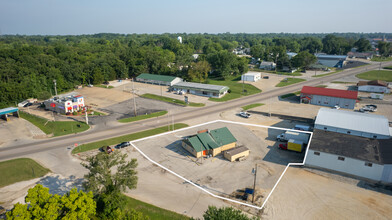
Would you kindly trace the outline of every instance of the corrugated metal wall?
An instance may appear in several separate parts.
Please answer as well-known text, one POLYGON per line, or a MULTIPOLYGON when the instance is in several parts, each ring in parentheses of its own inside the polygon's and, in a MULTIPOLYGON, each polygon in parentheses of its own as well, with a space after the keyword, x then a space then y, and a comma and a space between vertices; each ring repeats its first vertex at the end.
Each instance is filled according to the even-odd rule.
POLYGON ((342 98, 333 97, 325 96, 313 95, 313 97, 310 101, 311 104, 324 106, 333 107, 338 104, 341 108, 354 109, 356 101, 352 99, 348 99, 342 98))
POLYGON ((392 165, 384 165, 384 167, 381 180, 382 182, 391 183, 392 183, 392 165))

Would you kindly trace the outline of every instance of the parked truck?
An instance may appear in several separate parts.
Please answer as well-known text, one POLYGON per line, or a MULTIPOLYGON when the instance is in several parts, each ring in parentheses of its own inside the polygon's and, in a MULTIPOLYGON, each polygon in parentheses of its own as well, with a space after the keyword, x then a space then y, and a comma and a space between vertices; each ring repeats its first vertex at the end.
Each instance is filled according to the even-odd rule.
POLYGON ((288 144, 279 144, 279 148, 285 150, 289 150, 298 152, 302 152, 304 149, 304 143, 301 141, 296 140, 292 139, 291 139, 286 143, 288 144))
POLYGON ((290 140, 291 139, 298 141, 300 141, 304 143, 305 144, 307 144, 309 140, 309 134, 305 133, 290 131, 286 131, 286 132, 281 134, 277 136, 277 140, 286 142, 290 140))

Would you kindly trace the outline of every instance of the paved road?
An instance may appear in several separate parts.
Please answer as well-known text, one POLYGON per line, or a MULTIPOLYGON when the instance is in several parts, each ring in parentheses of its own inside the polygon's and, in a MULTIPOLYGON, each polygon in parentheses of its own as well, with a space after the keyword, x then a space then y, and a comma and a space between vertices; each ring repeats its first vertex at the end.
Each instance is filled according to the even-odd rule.
MULTIPOLYGON (((149 119, 134 123, 121 125, 119 126, 97 131, 93 129, 83 133, 44 140, 34 142, 30 144, 26 144, 17 146, 12 146, 5 149, 0 149, 0 161, 23 156, 31 154, 68 146, 73 146, 74 143, 86 143, 123 135, 166 125, 172 120, 164 116, 160 118, 149 119)), ((185 108, 184 111, 175 115, 175 121, 176 123, 208 115, 234 108, 257 102, 261 102, 273 97, 276 97, 284 94, 301 90, 302 86, 313 86, 336 80, 340 78, 379 68, 379 63, 376 63, 358 68, 345 70, 339 73, 319 78, 315 78, 311 80, 265 92, 222 103, 220 103, 202 108, 185 108)), ((381 65, 384 66, 391 66, 392 62, 386 62, 381 65)))

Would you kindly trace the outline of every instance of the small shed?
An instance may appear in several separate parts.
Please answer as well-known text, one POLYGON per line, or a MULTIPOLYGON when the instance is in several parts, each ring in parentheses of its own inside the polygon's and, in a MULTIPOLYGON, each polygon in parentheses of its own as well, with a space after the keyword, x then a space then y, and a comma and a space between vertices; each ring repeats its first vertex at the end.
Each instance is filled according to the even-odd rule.
POLYGON ((261 73, 255 72, 249 72, 251 73, 246 73, 241 76, 241 81, 256 82, 261 79, 261 73))
POLYGON ((231 162, 238 160, 241 158, 245 157, 249 155, 250 151, 247 147, 243 146, 239 146, 241 147, 237 147, 226 151, 225 150, 223 154, 225 158, 231 162))

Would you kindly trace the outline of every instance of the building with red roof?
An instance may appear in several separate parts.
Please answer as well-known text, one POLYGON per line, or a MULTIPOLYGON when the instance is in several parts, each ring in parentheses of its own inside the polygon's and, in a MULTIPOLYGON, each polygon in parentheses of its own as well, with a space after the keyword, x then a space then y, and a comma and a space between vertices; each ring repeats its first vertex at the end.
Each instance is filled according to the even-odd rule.
POLYGON ((324 88, 316 87, 304 86, 301 91, 300 100, 301 103, 311 104, 331 107, 338 106, 342 108, 354 109, 355 105, 357 101, 358 92, 356 91, 344 90, 324 88))

